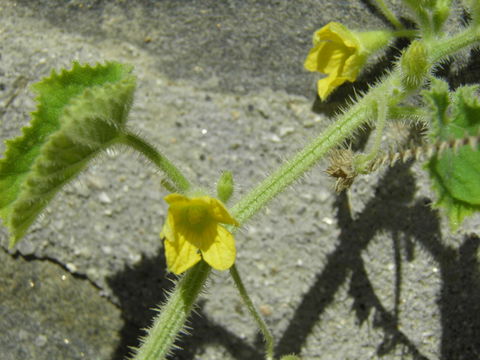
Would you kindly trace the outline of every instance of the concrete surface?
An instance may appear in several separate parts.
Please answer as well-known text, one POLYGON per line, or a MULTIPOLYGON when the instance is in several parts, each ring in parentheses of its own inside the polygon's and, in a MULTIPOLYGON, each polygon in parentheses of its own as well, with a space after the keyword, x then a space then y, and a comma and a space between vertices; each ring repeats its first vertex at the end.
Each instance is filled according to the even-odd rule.
MULTIPOLYGON (((0 5, 0 139, 16 136, 35 105, 28 85, 76 60, 87 62, 114 60, 134 64, 139 86, 129 124, 162 149, 199 185, 211 190, 222 169, 232 170, 237 186, 233 202, 326 126, 344 99, 381 74, 386 61, 378 60, 355 86, 345 85, 324 105, 315 100, 316 76, 301 69, 313 31, 330 21, 340 21, 352 28, 378 28, 387 24, 367 1, 238 1, 153 1, 26 1, 1 0, 0 5)), ((459 232, 451 234, 443 216, 430 208, 432 196, 420 164, 401 165, 358 180, 347 195, 334 195, 324 161, 244 227, 237 237, 238 267, 255 303, 259 306, 275 336, 278 354, 297 353, 304 359, 480 359, 479 216, 468 220, 459 232)), ((0 227, 0 352, 5 359, 123 359, 153 315, 152 308, 160 303, 171 283, 166 274, 162 245, 158 236, 166 211, 160 173, 132 152, 106 154, 60 194, 15 250, 7 251, 7 233, 0 227)), ((216 273, 191 322, 193 336, 184 337, 173 359, 262 359, 263 344, 227 273, 216 273)), ((454 84, 478 81, 478 59, 462 57, 460 66, 442 71, 454 84)), ((395 48, 386 53, 387 60, 396 54, 395 48)))

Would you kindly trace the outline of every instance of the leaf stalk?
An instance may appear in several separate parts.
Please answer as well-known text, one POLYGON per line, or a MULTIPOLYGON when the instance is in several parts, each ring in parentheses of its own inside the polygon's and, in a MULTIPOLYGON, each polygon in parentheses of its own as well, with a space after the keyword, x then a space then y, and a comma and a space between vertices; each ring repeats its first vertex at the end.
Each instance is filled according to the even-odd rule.
POLYGON ((175 165, 166 158, 166 156, 159 152, 155 147, 139 136, 130 132, 125 132, 118 140, 118 142, 130 146, 141 153, 153 163, 161 170, 162 170, 170 181, 166 183, 162 182, 162 185, 168 184, 167 190, 171 191, 173 190, 180 193, 185 193, 190 189, 191 185, 187 179, 175 165))

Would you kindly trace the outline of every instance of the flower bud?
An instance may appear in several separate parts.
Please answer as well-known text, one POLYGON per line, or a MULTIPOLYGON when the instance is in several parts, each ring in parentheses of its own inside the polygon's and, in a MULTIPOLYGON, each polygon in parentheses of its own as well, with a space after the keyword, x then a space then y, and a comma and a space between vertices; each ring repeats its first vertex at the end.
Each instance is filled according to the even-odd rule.
POLYGON ((413 89, 421 86, 429 70, 430 66, 428 58, 428 51, 426 46, 422 41, 414 40, 412 43, 402 56, 400 64, 401 64, 402 76, 402 82, 406 89, 413 89))
POLYGON ((232 174, 230 171, 226 171, 221 174, 221 175, 217 184, 217 196, 222 202, 226 203, 230 198, 233 192, 234 188, 234 183, 232 174))
POLYGON ((451 0, 439 0, 436 4, 432 14, 432 19, 434 27, 434 30, 438 32, 440 31, 443 25, 448 18, 450 14, 451 10, 451 0))

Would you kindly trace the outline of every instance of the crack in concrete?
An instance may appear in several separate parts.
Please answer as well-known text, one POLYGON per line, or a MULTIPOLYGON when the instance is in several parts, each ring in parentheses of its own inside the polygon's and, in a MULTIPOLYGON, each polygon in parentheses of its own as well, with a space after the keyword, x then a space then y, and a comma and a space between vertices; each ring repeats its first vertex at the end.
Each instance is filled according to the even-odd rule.
POLYGON ((59 260, 52 257, 46 256, 37 256, 33 254, 27 255, 22 254, 19 250, 13 250, 13 252, 2 247, 0 248, 8 255, 15 259, 19 258, 19 257, 28 262, 33 261, 44 261, 52 264, 59 267, 63 270, 68 273, 76 279, 86 281, 95 288, 98 292, 100 296, 104 298, 117 309, 121 311, 121 307, 112 297, 107 294, 104 289, 95 282, 89 278, 86 274, 81 273, 72 271, 64 264, 59 260))

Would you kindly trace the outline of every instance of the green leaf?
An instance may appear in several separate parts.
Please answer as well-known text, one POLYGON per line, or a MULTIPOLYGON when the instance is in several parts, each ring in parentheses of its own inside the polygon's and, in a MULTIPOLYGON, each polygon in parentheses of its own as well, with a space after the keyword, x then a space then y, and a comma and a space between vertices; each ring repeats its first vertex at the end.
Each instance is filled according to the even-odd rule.
MULTIPOLYGON (((445 208, 452 228, 456 229, 466 217, 480 210, 480 151, 468 145, 464 145, 457 150, 449 149, 433 156, 427 164, 427 168, 433 182, 433 186, 438 196, 437 206, 445 208)), ((480 132, 480 103, 476 93, 478 86, 461 87, 451 96, 448 92, 448 86, 444 81, 436 80, 432 82, 432 89, 424 94, 433 109, 433 134, 436 142, 447 141, 464 138, 470 136, 477 136, 480 132)))
POLYGON ((74 63, 72 70, 64 70, 59 74, 52 71, 51 76, 34 85, 37 95, 37 109, 32 114, 31 123, 22 129, 22 135, 15 139, 6 141, 5 157, 0 160, 0 216, 10 232, 10 248, 18 242, 49 202, 63 186, 85 169, 89 161, 114 143, 122 134, 132 101, 135 88, 135 78, 131 73, 132 67, 113 62, 93 67, 74 63))

